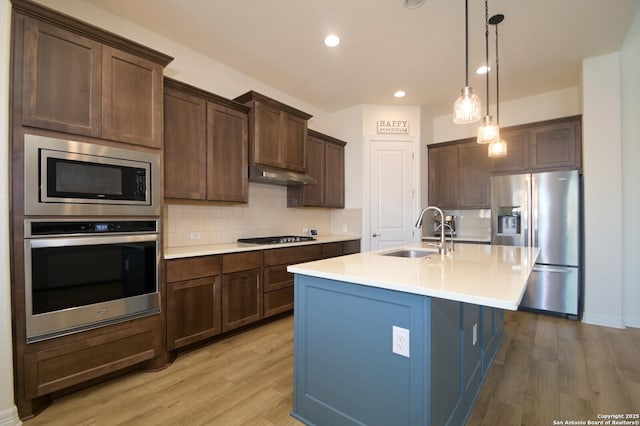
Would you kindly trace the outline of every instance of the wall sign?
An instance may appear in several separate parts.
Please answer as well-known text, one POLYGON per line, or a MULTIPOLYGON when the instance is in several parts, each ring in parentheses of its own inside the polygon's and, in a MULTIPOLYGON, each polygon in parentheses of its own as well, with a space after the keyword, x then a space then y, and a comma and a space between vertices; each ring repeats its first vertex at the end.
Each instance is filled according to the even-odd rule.
POLYGON ((409 134, 409 125, 407 120, 377 120, 377 134, 409 134))

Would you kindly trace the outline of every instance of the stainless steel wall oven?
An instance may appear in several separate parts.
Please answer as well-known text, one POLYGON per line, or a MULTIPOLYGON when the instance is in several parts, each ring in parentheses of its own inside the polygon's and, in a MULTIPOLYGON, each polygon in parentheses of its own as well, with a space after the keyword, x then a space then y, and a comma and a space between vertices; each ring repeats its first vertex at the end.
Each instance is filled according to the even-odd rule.
POLYGON ((159 238, 159 220, 96 220, 92 218, 87 220, 25 220, 24 254, 25 258, 25 294, 27 342, 33 342, 160 312, 160 296, 158 290, 159 238))

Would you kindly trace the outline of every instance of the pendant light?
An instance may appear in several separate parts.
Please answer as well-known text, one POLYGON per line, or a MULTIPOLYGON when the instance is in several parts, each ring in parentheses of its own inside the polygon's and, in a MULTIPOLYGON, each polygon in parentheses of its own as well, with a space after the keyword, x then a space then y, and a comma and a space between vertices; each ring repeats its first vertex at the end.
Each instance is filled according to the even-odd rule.
POLYGON ((468 76, 468 0, 465 0, 465 86, 461 91, 461 96, 455 101, 453 109, 453 122, 456 124, 466 124, 475 122, 479 120, 481 116, 481 103, 479 97, 473 93, 472 87, 469 87, 468 76))
MULTIPOLYGON (((499 125, 499 60, 498 47, 499 43, 498 36, 498 26, 504 19, 504 15, 498 14, 493 16, 488 20, 489 24, 494 25, 495 27, 496 53, 496 125, 499 125)), ((488 157, 495 158, 507 156, 507 144, 505 140, 499 138, 498 140, 490 143, 488 149, 488 157)))
MULTIPOLYGON (((493 119, 489 112, 490 112, 489 103, 489 72, 485 72, 486 80, 486 115, 483 119, 482 123, 479 127, 477 133, 477 144, 487 144, 499 141, 499 127, 493 123, 493 119)), ((489 66, 489 31, 488 27, 489 23, 488 10, 488 0, 485 0, 485 67, 488 71, 489 66)))

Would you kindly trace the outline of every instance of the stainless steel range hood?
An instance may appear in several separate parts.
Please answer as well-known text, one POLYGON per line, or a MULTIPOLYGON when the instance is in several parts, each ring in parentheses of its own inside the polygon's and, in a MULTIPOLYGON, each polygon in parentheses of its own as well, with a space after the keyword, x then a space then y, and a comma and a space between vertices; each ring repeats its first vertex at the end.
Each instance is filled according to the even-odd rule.
POLYGON ((249 180, 253 182, 290 186, 297 185, 314 184, 316 183, 316 179, 308 175, 291 171, 270 167, 259 165, 253 165, 249 167, 249 180))

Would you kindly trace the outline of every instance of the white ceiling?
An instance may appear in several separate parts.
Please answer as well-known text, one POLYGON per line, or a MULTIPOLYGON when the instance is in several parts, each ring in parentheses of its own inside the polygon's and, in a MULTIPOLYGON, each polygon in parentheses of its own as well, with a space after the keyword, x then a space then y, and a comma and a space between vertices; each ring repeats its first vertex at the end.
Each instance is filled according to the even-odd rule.
MULTIPOLYGON (((404 8, 403 0, 86 0, 108 11, 172 39, 295 97, 329 112, 359 104, 398 104, 423 105, 438 113, 448 113, 464 84, 464 0, 427 0, 417 9, 404 8), (323 37, 330 32, 336 32, 342 39, 341 46, 331 49, 323 45, 323 37), (406 90, 407 96, 399 101, 391 95, 398 89, 406 90)), ((506 18, 499 27, 500 85, 500 100, 504 101, 547 91, 580 85, 581 63, 583 59, 619 50, 640 5, 640 0, 489 0, 489 16, 501 12, 506 18)), ((485 77, 475 75, 475 69, 484 63, 484 1, 469 0, 469 39, 470 84, 485 103, 485 77)), ((494 62, 495 45, 494 28, 490 27, 490 65, 494 62)), ((495 102, 495 80, 491 79, 490 99, 495 102)))

